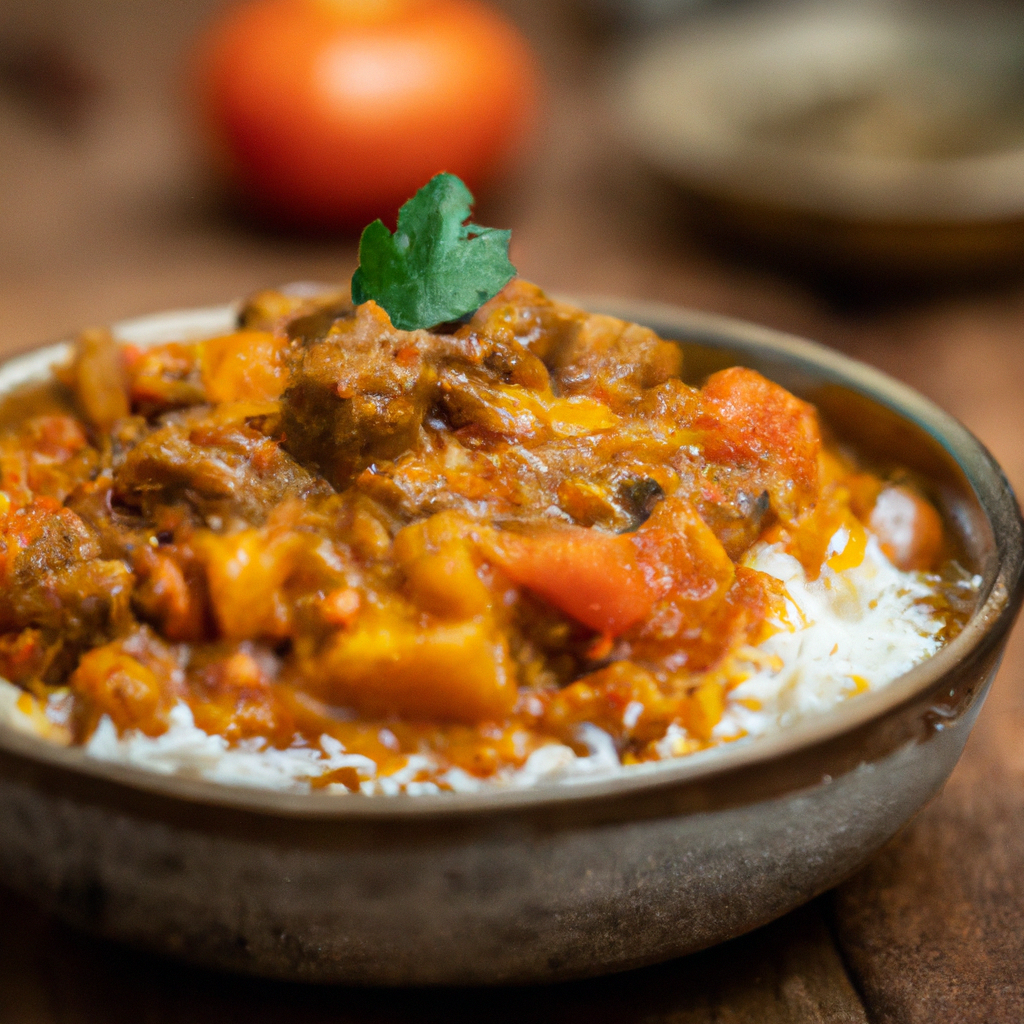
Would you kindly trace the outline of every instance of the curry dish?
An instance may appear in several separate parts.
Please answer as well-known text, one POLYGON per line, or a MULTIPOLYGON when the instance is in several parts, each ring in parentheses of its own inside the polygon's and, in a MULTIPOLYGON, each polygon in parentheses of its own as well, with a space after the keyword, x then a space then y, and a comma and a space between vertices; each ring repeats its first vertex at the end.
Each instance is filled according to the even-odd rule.
MULTIPOLYGON (((499 777, 552 743, 586 753, 584 726, 604 731, 624 765, 713 746, 730 695, 759 657, 758 647, 791 618, 784 581, 754 567, 751 552, 770 546, 795 558, 810 581, 860 565, 871 541, 898 570, 922 579, 948 559, 940 515, 912 485, 870 474, 823 437, 815 409, 753 371, 738 367, 713 374, 699 389, 681 381, 681 350, 645 328, 567 307, 518 279, 464 322, 411 332, 397 330, 375 302, 354 307, 339 295, 259 294, 242 307, 238 332, 205 341, 132 347, 101 331, 86 332, 52 382, 9 396, 1 410, 0 674, 24 690, 23 709, 45 717, 50 736, 85 744, 101 723, 154 738, 166 732, 175 709, 186 705, 197 728, 237 745, 344 749, 384 778, 427 752, 415 779, 446 787, 452 768, 477 779, 499 777)), ((315 785, 358 789, 368 774, 352 763, 317 777, 315 785)), ((929 604, 947 632, 957 625, 937 581, 929 604)))

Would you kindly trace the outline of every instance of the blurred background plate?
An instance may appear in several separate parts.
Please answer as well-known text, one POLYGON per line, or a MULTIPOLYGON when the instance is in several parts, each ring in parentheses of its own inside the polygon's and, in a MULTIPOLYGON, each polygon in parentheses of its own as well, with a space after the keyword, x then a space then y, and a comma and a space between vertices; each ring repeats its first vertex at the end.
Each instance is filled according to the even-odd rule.
POLYGON ((721 237, 772 250, 776 257, 846 272, 914 276, 991 273, 1018 264, 1024 253, 1024 13, 1017 9, 968 6, 918 8, 804 3, 770 8, 753 8, 653 36, 631 53, 615 91, 619 127, 628 142, 649 165, 696 197, 696 211, 721 237))

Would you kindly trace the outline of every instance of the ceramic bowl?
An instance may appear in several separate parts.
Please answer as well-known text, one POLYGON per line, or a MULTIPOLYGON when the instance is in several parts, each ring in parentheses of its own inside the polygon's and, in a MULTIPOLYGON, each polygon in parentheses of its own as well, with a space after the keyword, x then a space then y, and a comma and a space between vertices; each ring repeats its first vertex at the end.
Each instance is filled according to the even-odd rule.
MULTIPOLYGON (((0 879, 68 921, 97 933, 212 967, 301 981, 391 985, 538 982, 618 971, 690 953, 764 924, 839 882, 860 866, 938 790, 957 761, 993 676, 1022 596, 1022 523, 1016 500, 996 463, 963 426, 903 385, 821 346, 737 321, 663 306, 590 302, 589 307, 643 323, 683 345, 688 376, 695 380, 724 365, 747 364, 817 404, 837 433, 880 464, 895 460, 923 475, 961 546, 963 561, 984 579, 977 607, 961 633, 930 659, 890 684, 768 737, 661 764, 635 767, 612 778, 524 790, 391 798, 290 794, 233 787, 106 764, 5 727, 0 728, 0 879)), ((139 343, 222 332, 232 327, 233 307, 144 318, 120 326, 120 335, 139 343)), ((61 351, 52 348, 10 361, 0 373, 0 391, 40 375, 61 351)))
POLYGON ((697 198, 694 210, 723 234, 821 263, 882 274, 914 271, 921 275, 993 271, 1020 262, 1024 247, 1024 17, 1018 9, 982 4, 970 7, 815 3, 752 8, 653 36, 632 52, 614 89, 622 133, 646 162, 697 198))

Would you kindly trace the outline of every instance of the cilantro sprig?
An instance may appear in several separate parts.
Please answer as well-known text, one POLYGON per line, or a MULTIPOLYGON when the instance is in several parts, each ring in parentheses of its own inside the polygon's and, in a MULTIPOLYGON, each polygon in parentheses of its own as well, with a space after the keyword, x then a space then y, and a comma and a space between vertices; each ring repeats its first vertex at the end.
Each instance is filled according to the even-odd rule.
POLYGON ((517 273, 507 257, 511 232, 468 223, 474 196, 457 176, 444 173, 435 176, 401 207, 394 235, 379 219, 364 228, 359 245, 359 266, 352 279, 352 299, 357 304, 373 299, 388 313, 394 326, 404 330, 428 328, 464 317, 498 293, 517 273))

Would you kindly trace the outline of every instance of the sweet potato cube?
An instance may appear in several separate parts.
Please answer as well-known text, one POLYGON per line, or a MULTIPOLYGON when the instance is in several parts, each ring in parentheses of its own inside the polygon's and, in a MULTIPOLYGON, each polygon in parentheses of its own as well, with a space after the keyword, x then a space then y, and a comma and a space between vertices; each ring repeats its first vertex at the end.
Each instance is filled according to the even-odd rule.
POLYGON ((335 705, 355 708, 364 714, 471 723, 506 718, 515 703, 518 693, 507 648, 486 618, 455 624, 422 625, 383 617, 337 635, 311 673, 309 685, 318 697, 335 705))
POLYGON ((393 556, 405 575, 405 593, 418 608, 441 618, 459 620, 489 613, 492 595, 478 577, 471 551, 472 522, 459 514, 446 511, 404 528, 395 538, 393 556))
POLYGON ((193 543, 206 570, 211 603, 220 633, 225 639, 240 640, 262 637, 285 638, 291 633, 291 614, 284 590, 285 584, 295 570, 304 543, 303 536, 293 533, 270 535, 265 530, 250 529, 223 536, 201 533, 193 543))
POLYGON ((152 737, 166 732, 169 695, 165 693, 159 676, 154 670, 126 652, 121 644, 116 642, 91 650, 85 654, 68 682, 71 688, 88 699, 97 717, 108 714, 119 731, 136 727, 152 737))
POLYGON ((279 398, 287 385, 288 375, 283 356, 285 340, 265 331, 244 330, 203 342, 200 348, 200 360, 203 383, 209 399, 214 402, 229 402, 245 400, 269 400, 279 398))

